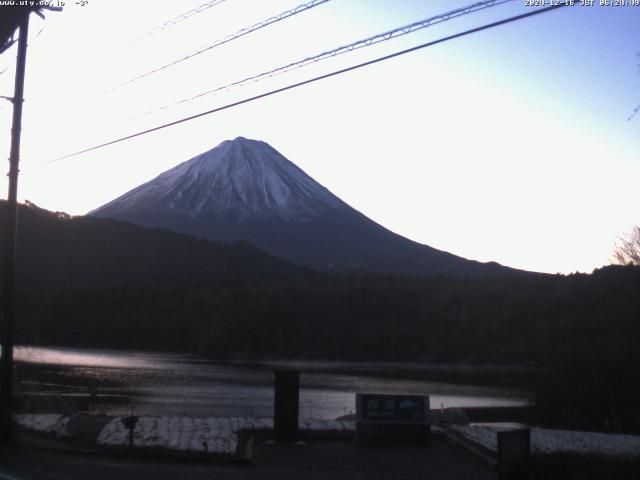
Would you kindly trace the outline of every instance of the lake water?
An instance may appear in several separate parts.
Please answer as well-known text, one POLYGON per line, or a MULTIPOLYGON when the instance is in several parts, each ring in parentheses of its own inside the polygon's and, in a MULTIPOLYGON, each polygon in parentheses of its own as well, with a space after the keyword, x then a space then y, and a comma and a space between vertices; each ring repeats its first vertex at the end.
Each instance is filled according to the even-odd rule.
MULTIPOLYGON (((25 404, 37 409, 48 404, 74 405, 79 409, 85 409, 97 414, 176 415, 207 416, 247 416, 270 417, 273 413, 273 364, 252 365, 222 364, 198 358, 173 354, 30 347, 17 347, 14 354, 18 365, 16 390, 19 396, 35 400, 25 404)), ((301 366, 300 419, 332 419, 355 412, 355 392, 431 395, 431 408, 481 406, 517 406, 529 403, 525 392, 508 389, 447 383, 418 379, 394 378, 390 364, 335 364, 330 362, 294 364, 280 361, 279 366, 301 366), (352 373, 335 373, 336 369, 352 373)))

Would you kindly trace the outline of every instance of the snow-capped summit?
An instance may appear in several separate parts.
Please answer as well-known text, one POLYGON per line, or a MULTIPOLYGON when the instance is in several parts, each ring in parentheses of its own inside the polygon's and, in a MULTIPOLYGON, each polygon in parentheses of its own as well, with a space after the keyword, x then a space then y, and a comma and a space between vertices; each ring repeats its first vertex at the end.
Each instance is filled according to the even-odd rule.
POLYGON ((265 142, 239 137, 231 141, 225 141, 214 148, 163 173, 155 178, 91 213, 103 216, 118 216, 132 210, 163 208, 173 213, 193 218, 204 215, 242 222, 252 219, 278 219, 286 221, 304 221, 328 211, 347 207, 344 203, 265 142))
POLYGON ((411 241, 382 227, 345 203, 266 143, 239 137, 231 141, 224 141, 216 147, 177 166, 90 213, 95 216, 113 217, 147 227, 160 227, 212 240, 243 240, 285 260, 319 269, 345 270, 352 269, 419 275, 442 274, 456 276, 479 276, 500 274, 510 270, 497 264, 475 262, 411 241))

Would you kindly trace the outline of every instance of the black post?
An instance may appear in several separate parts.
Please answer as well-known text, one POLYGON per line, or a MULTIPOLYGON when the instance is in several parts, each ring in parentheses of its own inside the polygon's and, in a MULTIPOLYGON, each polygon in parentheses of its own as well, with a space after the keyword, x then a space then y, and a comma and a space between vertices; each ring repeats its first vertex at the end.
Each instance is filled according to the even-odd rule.
POLYGON ((281 443, 292 443, 297 441, 298 433, 299 401, 299 372, 291 370, 279 370, 275 372, 274 419, 274 441, 281 443))
POLYGON ((499 480, 513 480, 525 478, 530 478, 531 438, 530 429, 518 429, 520 430, 505 431, 497 433, 498 452, 498 476, 499 480))
POLYGON ((3 287, 2 296, 2 308, 0 322, 0 342, 1 346, 0 365, 0 443, 6 445, 12 442, 13 392, 13 332, 15 312, 15 279, 17 224, 17 190, 19 166, 22 113, 29 16, 27 12, 19 25, 19 37, 13 103, 13 113, 9 177, 9 187, 6 208, 6 214, 3 287))

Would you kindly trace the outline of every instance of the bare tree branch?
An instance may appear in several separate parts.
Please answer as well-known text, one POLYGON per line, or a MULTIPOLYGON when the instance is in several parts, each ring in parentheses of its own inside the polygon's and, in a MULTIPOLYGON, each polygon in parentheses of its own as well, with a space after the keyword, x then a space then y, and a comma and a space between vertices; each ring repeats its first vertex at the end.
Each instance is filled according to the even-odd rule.
POLYGON ((619 238, 619 242, 617 242, 612 258, 612 262, 621 265, 640 265, 640 226, 636 225, 633 229, 632 232, 619 238))

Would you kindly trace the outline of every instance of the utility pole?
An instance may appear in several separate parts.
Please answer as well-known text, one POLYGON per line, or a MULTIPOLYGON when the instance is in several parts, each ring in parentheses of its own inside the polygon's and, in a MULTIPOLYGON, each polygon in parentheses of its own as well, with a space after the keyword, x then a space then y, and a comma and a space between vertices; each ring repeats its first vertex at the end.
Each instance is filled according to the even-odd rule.
POLYGON ((16 256, 17 226, 17 188, 19 167, 21 128, 28 31, 30 13, 26 13, 19 26, 19 37, 14 89, 11 145, 9 161, 10 165, 9 174, 9 187, 6 208, 6 216, 4 256, 4 273, 2 295, 2 307, 0 319, 0 343, 1 347, 0 362, 0 444, 8 445, 12 442, 13 420, 13 332, 15 316, 15 278, 16 256))

